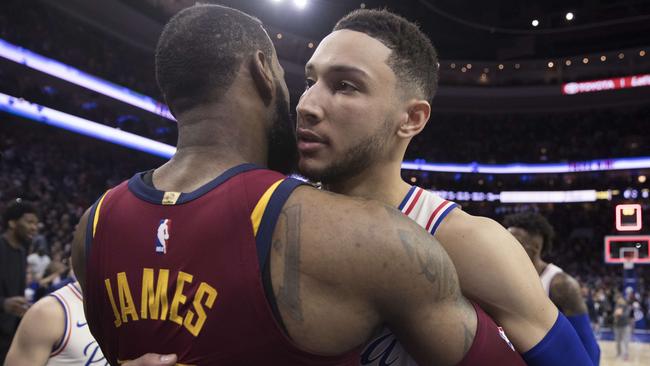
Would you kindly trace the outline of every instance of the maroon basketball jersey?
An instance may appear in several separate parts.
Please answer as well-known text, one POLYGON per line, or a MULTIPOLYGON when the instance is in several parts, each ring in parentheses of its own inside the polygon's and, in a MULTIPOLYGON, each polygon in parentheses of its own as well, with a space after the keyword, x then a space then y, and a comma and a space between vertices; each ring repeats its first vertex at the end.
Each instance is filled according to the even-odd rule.
POLYGON ((211 182, 191 193, 165 192, 156 190, 144 181, 142 172, 106 193, 92 208, 87 231, 87 261, 85 297, 89 326, 109 362, 115 365, 150 352, 166 354, 177 353, 181 365, 358 365, 359 356, 357 351, 335 357, 315 355, 299 349, 283 332, 276 321, 266 296, 261 274, 267 259, 275 224, 286 199, 301 182, 249 164, 230 169, 211 182))

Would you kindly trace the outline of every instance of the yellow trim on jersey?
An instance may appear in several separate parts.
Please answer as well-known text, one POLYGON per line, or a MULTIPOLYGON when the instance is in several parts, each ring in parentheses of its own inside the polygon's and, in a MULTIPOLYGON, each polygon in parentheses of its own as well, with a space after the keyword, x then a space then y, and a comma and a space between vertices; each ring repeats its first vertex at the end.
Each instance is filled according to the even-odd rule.
POLYGON ((100 199, 95 210, 94 216, 93 219, 93 233, 92 231, 93 238, 94 238, 98 221, 99 217, 99 214, 102 203, 106 195, 110 190, 106 192, 105 192, 100 199))
POLYGON ((251 220, 253 227, 254 234, 256 237, 264 213, 272 195, 275 191, 279 185, 285 179, 280 179, 268 188, 266 192, 262 196, 256 205, 251 215, 251 220))

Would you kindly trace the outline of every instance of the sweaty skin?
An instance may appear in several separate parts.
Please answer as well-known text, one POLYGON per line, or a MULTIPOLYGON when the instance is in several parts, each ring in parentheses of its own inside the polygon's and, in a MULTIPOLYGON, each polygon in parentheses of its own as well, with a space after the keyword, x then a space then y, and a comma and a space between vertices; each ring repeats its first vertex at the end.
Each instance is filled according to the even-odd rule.
MULTIPOLYGON (((300 157, 299 169, 306 176, 324 183, 328 190, 346 195, 378 200, 393 207, 397 207, 411 187, 401 179, 401 163, 410 140, 426 126, 431 110, 429 103, 399 84, 400 80, 388 64, 391 50, 378 40, 363 33, 349 30, 338 30, 327 36, 319 45, 306 67, 306 88, 297 107, 298 121, 297 126, 300 157)), ((478 302, 495 321, 506 330, 508 336, 520 353, 528 351, 542 339, 553 325, 558 315, 558 310, 545 294, 534 267, 515 238, 493 220, 470 215, 455 208, 440 226, 435 236, 448 253, 457 269, 462 290, 467 297, 478 302)))

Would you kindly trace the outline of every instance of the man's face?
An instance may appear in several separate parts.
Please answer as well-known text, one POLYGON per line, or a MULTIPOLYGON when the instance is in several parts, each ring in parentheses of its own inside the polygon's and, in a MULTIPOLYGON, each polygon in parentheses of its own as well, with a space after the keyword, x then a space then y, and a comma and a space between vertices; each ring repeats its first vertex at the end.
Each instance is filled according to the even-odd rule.
POLYGON ((36 235, 38 231, 38 218, 35 214, 31 213, 26 213, 17 220, 10 221, 10 225, 13 229, 16 237, 23 245, 28 245, 33 239, 36 235))
POLYGON ((517 240, 522 245, 529 257, 533 260, 540 249, 538 245, 539 237, 531 235, 528 231, 518 227, 509 227, 508 230, 517 240))
POLYGON ((386 158, 395 139, 395 132, 401 118, 407 117, 407 113, 401 113, 402 99, 398 96, 396 75, 387 63, 391 50, 379 41, 363 33, 349 30, 341 30, 332 33, 323 40, 306 66, 306 89, 300 99, 297 109, 297 124, 299 161, 298 166, 300 173, 313 180, 328 183, 336 182, 356 175, 375 162, 386 158))
POLYGON ((289 96, 288 89, 284 77, 284 71, 274 55, 274 74, 276 86, 276 99, 274 116, 269 133, 268 160, 268 168, 288 175, 295 168, 297 159, 297 153, 295 129, 290 115, 289 96))

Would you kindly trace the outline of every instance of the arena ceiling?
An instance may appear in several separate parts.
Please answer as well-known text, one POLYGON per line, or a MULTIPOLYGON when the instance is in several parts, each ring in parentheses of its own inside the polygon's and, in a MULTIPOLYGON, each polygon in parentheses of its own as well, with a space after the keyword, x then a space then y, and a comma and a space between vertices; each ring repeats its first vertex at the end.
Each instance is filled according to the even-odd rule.
MULTIPOLYGON (((504 61, 516 59, 529 59, 570 56, 582 53, 602 52, 649 45, 650 23, 650 0, 575 0, 553 1, 531 0, 472 1, 464 0, 302 0, 307 5, 301 10, 291 0, 210 0, 202 2, 220 3, 240 9, 256 16, 275 29, 318 41, 326 35, 338 19, 350 11, 363 6, 367 8, 387 8, 418 22, 432 40, 444 59, 463 59, 504 61), (567 12, 573 13, 573 20, 567 20, 567 12), (534 19, 540 23, 536 28, 531 25, 534 19)), ((162 24, 173 14, 184 7, 194 4, 196 0, 119 0, 162 24)))

